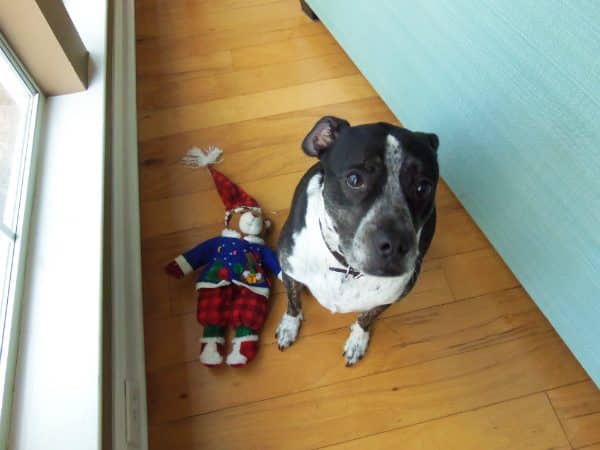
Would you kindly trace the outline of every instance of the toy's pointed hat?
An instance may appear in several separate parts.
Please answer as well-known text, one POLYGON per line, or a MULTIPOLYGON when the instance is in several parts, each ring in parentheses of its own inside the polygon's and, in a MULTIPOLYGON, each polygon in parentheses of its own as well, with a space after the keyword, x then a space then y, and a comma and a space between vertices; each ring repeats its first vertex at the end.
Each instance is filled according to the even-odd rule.
POLYGON ((260 207, 256 200, 222 173, 212 167, 212 165, 219 162, 222 154, 222 150, 216 147, 209 147, 206 151, 193 146, 182 159, 183 164, 192 167, 207 167, 210 172, 218 192, 221 198, 225 208, 225 225, 227 228, 233 212, 239 212, 247 210, 252 210, 261 213, 260 207))

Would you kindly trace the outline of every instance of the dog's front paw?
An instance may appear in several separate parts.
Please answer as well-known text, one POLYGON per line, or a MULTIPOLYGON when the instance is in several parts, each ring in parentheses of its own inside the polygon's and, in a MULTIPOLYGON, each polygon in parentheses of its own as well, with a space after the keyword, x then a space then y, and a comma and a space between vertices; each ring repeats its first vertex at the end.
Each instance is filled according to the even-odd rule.
POLYGON ((303 317, 301 313, 297 316, 292 316, 286 313, 283 317, 276 331, 275 336, 277 340, 279 350, 283 350, 289 347, 296 341, 301 323, 303 317))
POLYGON ((370 335, 368 331, 363 330, 361 326, 357 323, 354 323, 350 328, 351 332, 345 344, 343 355, 346 361, 346 366, 349 367, 357 363, 364 355, 368 346, 370 335))

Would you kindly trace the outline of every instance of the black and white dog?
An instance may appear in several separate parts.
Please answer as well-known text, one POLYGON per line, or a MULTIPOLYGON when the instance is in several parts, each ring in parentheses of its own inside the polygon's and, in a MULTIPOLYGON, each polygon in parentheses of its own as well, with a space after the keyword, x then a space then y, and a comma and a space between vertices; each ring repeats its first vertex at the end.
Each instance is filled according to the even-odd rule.
POLYGON ((368 346, 370 329, 374 319, 391 304, 402 298, 411 290, 418 276, 422 260, 433 237, 436 219, 434 200, 438 176, 437 150, 439 141, 435 134, 415 132, 386 123, 377 123, 351 127, 345 120, 329 116, 319 120, 303 141, 302 146, 305 153, 320 160, 302 178, 295 192, 289 216, 281 232, 278 250, 289 304, 276 333, 279 349, 284 350, 296 340, 302 319, 301 290, 305 285, 322 305, 333 312, 360 312, 343 349, 346 363, 349 367, 362 358, 368 346))

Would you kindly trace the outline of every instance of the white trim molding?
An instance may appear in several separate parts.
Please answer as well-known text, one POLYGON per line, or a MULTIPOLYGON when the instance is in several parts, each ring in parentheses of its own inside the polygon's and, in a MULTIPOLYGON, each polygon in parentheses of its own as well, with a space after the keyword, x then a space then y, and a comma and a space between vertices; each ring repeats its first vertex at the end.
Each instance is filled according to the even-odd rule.
POLYGON ((135 13, 133 0, 125 0, 121 2, 112 2, 112 81, 110 131, 111 160, 108 166, 111 182, 110 203, 111 217, 110 224, 111 246, 110 264, 111 268, 110 301, 112 308, 112 348, 112 446, 108 447, 117 450, 148 449, 144 350, 143 313, 141 278, 141 260, 138 185, 137 117, 136 108, 135 13), (132 399, 126 394, 125 384, 136 385, 139 395, 134 396, 137 402, 138 420, 135 429, 131 429, 131 421, 128 427, 126 398, 132 399))

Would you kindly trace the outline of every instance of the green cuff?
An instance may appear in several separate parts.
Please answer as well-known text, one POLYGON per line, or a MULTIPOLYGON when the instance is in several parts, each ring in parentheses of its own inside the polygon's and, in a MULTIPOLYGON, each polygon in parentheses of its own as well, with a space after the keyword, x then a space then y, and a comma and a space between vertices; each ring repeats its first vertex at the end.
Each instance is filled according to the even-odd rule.
POLYGON ((203 337, 209 338, 218 337, 224 337, 224 327, 220 326, 212 325, 206 325, 205 327, 204 325, 203 337))
POLYGON ((235 329, 235 337, 241 337, 253 335, 254 335, 258 334, 253 330, 248 327, 244 326, 240 326, 235 329))

